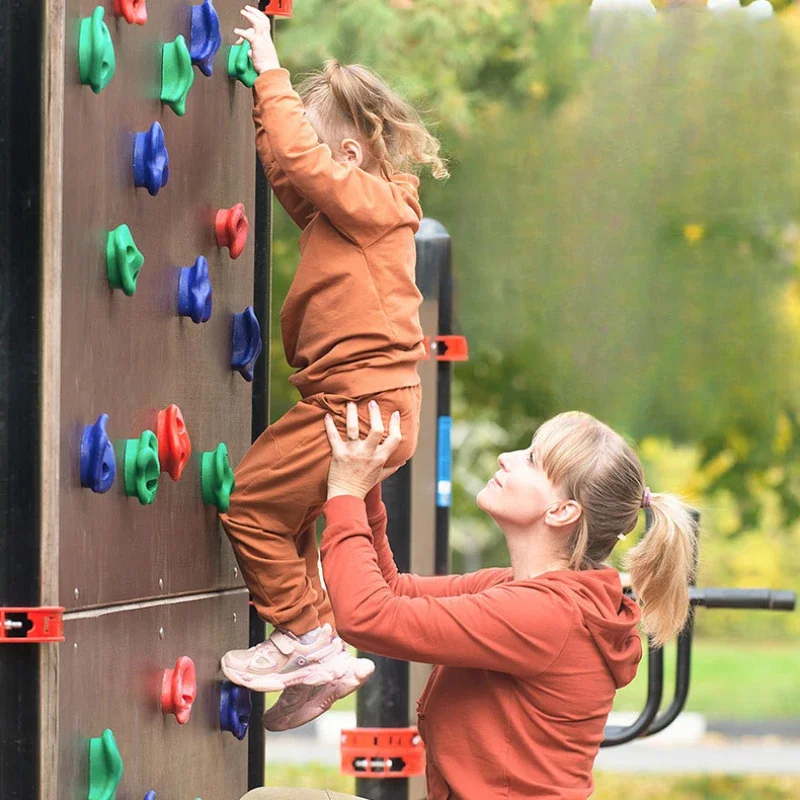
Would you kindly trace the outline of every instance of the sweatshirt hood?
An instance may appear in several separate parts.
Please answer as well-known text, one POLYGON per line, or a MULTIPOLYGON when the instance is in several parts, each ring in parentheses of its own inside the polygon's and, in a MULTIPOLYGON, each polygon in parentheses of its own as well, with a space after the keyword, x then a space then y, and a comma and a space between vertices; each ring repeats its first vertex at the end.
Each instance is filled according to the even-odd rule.
POLYGON ((405 173, 395 173, 391 178, 391 182, 399 189, 406 203, 418 220, 421 220, 423 215, 422 208, 419 199, 419 192, 420 180, 416 175, 405 173))
POLYGON ((543 574, 540 579, 554 582, 571 596, 581 613, 586 626, 614 679, 618 689, 630 683, 633 679, 642 656, 642 644, 637 628, 641 615, 638 605, 623 593, 618 571, 611 568, 578 571, 566 570, 543 574))

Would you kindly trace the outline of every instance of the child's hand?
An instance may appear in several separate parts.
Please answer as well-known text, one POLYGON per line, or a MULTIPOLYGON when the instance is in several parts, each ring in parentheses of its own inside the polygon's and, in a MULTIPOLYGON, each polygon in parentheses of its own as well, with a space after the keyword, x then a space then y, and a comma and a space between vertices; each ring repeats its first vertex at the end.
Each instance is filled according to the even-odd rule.
POLYGON ((249 54, 256 71, 260 74, 268 70, 281 68, 271 36, 271 23, 269 18, 258 9, 248 5, 240 13, 251 25, 246 29, 235 28, 234 33, 240 37, 236 44, 240 44, 245 40, 249 43, 251 48, 249 54))

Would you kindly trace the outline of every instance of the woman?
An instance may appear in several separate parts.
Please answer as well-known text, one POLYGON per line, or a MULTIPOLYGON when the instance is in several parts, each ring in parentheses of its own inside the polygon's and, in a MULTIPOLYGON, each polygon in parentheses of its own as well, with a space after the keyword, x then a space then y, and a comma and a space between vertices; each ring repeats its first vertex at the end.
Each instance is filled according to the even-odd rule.
MULTIPOLYGON (((422 577, 398 574, 386 536, 386 512, 379 495, 384 463, 400 442, 399 419, 392 415, 387 438, 377 406, 369 406, 370 432, 360 440, 357 408, 349 404, 345 426, 347 441, 343 441, 330 416, 325 421, 332 448, 322 552, 324 573, 341 635, 359 649, 386 656, 436 665, 418 704, 419 728, 426 745, 428 798, 432 800, 513 800, 523 798, 584 800, 593 793, 592 768, 616 690, 632 681, 642 654, 638 622, 661 645, 683 628, 689 609, 688 587, 694 562, 695 531, 688 507, 672 495, 650 493, 637 457, 622 437, 586 413, 561 413, 538 428, 528 449, 500 455, 498 470, 478 496, 477 505, 494 519, 505 535, 512 568, 483 570, 464 576, 422 577), (643 608, 623 594, 618 572, 604 564, 617 542, 635 528, 641 507, 650 507, 653 523, 647 535, 629 554, 630 580, 643 608)), ((325 793, 261 789, 246 795, 246 800, 327 797, 325 793)))

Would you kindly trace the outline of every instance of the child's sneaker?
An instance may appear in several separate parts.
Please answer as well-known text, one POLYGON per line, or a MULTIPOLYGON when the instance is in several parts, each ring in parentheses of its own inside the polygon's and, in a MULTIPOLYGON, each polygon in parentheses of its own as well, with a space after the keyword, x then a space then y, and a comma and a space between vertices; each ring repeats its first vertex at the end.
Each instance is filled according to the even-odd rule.
POLYGON ((262 720, 264 728, 269 731, 284 731, 298 727, 316 718, 329 709, 334 702, 348 695, 364 684, 374 671, 375 665, 371 660, 364 658, 356 658, 345 652, 339 655, 347 666, 345 674, 330 683, 312 686, 304 684, 292 686, 283 691, 275 705, 264 713, 262 720))
POLYGON ((276 629, 268 640, 246 650, 235 650, 227 652, 221 660, 222 671, 226 678, 237 684, 258 692, 277 692, 298 684, 317 685, 331 682, 343 676, 347 670, 347 662, 342 659, 343 643, 339 637, 334 636, 330 624, 324 624, 316 640, 309 644, 304 644, 298 639, 276 629))

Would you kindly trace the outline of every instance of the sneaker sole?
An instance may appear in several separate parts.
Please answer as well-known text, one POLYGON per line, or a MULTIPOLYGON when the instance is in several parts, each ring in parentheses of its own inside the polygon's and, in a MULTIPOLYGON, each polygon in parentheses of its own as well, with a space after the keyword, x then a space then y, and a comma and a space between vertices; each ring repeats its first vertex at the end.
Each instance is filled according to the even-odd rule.
POLYGON ((305 713, 296 712, 282 719, 279 724, 269 727, 270 722, 265 721, 271 710, 266 711, 262 718, 262 724, 265 729, 271 732, 279 732, 296 728, 313 720, 325 713, 335 702, 354 692, 368 680, 374 672, 374 668, 362 678, 354 677, 354 685, 346 687, 345 691, 334 691, 314 705, 308 707, 305 713))
POLYGON ((260 692, 280 692, 287 688, 298 684, 315 685, 329 683, 342 677, 344 673, 341 669, 332 665, 327 667, 322 664, 301 668, 289 673, 277 673, 255 674, 234 669, 225 663, 224 657, 221 662, 221 669, 226 678, 238 685, 260 692))

